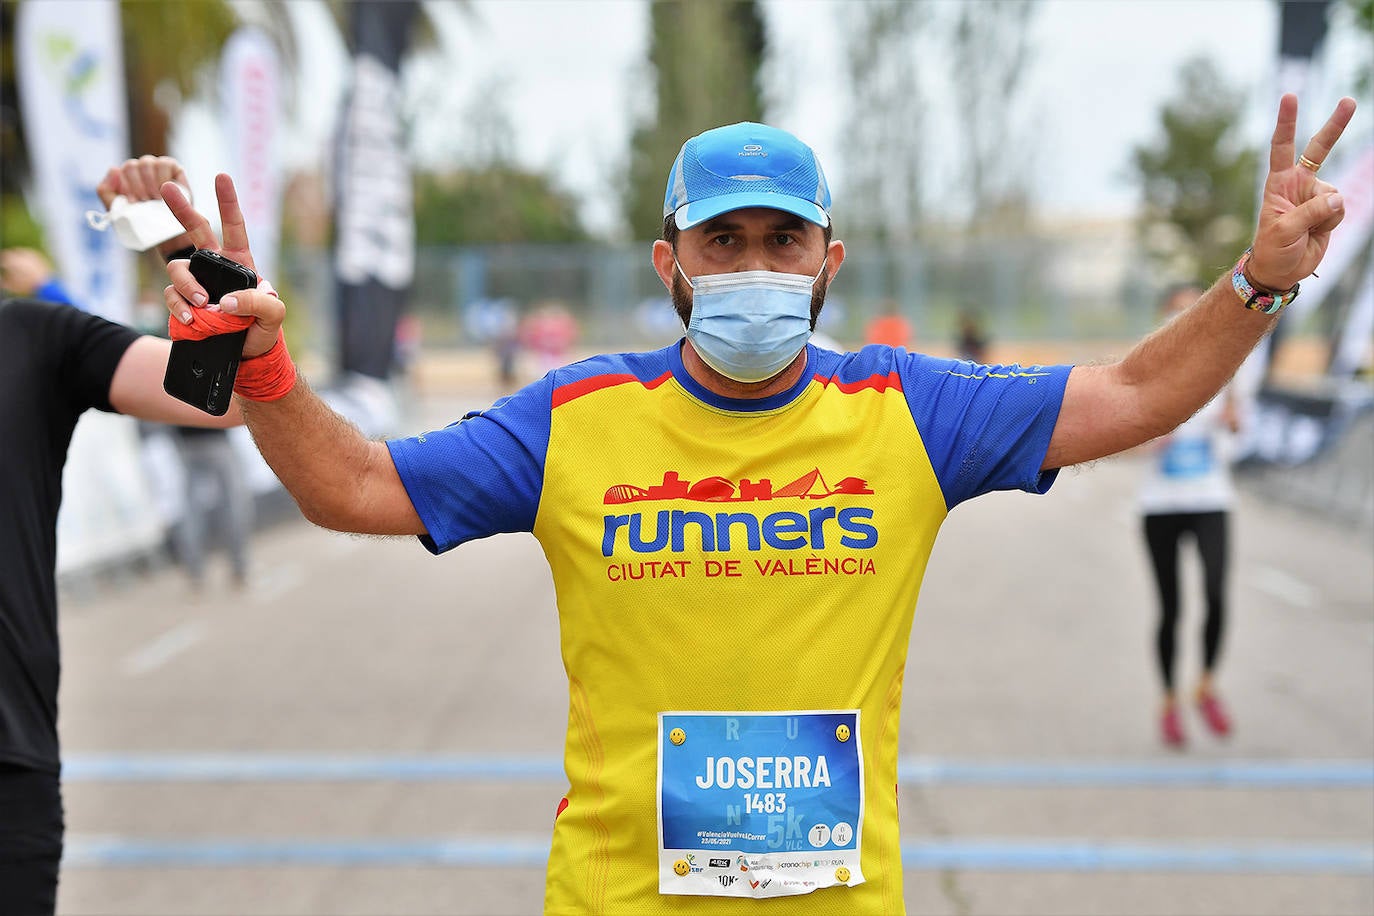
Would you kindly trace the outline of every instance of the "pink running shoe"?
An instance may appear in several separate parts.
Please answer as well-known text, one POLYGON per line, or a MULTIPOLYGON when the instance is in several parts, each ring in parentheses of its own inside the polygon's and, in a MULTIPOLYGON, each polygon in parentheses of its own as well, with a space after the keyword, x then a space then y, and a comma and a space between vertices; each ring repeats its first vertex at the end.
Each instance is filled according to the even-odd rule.
POLYGON ((1177 706, 1171 706, 1163 714, 1161 720, 1161 735, 1165 744, 1174 748, 1182 748, 1186 742, 1177 706))
POLYGON ((1197 702, 1199 710, 1210 730, 1217 736, 1227 736, 1231 729, 1231 722, 1220 700, 1214 695, 1207 694, 1199 697, 1197 702))

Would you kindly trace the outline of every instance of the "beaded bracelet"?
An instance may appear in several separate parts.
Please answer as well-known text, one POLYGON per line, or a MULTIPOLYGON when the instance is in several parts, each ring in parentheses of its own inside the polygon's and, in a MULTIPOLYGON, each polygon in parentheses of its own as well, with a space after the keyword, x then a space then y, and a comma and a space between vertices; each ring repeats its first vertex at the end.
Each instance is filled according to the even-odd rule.
POLYGON ((1233 288, 1242 301, 1245 308, 1263 312, 1270 315, 1276 314, 1296 298, 1301 284, 1295 284, 1290 290, 1280 293, 1257 291, 1244 274, 1244 270, 1252 254, 1252 248, 1247 248, 1236 264, 1232 272, 1232 284, 1233 288))

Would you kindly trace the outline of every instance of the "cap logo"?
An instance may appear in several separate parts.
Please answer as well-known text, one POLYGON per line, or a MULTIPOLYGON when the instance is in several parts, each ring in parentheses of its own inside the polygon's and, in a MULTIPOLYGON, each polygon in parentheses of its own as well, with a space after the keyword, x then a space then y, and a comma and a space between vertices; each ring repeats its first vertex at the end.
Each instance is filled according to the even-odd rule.
POLYGON ((737 155, 742 156, 756 156, 767 157, 768 153, 764 151, 762 146, 757 144, 748 144, 742 147, 742 151, 737 155))

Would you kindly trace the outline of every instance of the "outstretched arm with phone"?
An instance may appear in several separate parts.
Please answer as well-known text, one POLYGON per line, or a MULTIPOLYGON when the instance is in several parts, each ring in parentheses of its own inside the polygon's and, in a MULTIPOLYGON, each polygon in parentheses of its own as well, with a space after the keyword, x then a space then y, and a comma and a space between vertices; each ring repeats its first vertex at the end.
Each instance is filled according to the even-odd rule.
MULTIPOLYGON (((172 282, 163 292, 174 321, 188 331, 203 332, 209 323, 231 316, 246 320, 236 398, 261 453, 311 522, 335 530, 376 534, 422 534, 426 532, 400 479, 386 445, 366 439, 357 428, 327 406, 294 370, 280 329, 287 310, 268 282, 262 280, 255 288, 227 294, 219 301, 221 319, 208 310, 210 293, 191 272, 189 262, 173 261, 167 267, 172 282)), ((174 182, 162 185, 162 196, 197 248, 212 251, 250 268, 254 267, 243 217, 230 176, 221 174, 216 177, 216 190, 224 240, 217 239, 207 219, 195 210, 174 182)))

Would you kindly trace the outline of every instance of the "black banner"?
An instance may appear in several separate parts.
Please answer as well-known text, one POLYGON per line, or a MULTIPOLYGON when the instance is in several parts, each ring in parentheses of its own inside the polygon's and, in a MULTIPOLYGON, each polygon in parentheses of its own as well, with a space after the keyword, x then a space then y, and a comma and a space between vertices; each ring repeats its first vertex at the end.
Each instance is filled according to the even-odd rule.
POLYGON ((1329 0, 1283 0, 1281 5, 1280 44, 1279 52, 1281 57, 1296 58, 1307 60, 1312 58, 1326 35, 1329 0))
POLYGON ((398 70, 418 7, 412 0, 359 0, 348 5, 354 51, 351 88, 340 121, 336 161, 335 262, 340 370, 382 380, 390 376, 395 356, 396 325, 405 308, 414 274, 414 211, 410 167, 404 148, 398 70))

